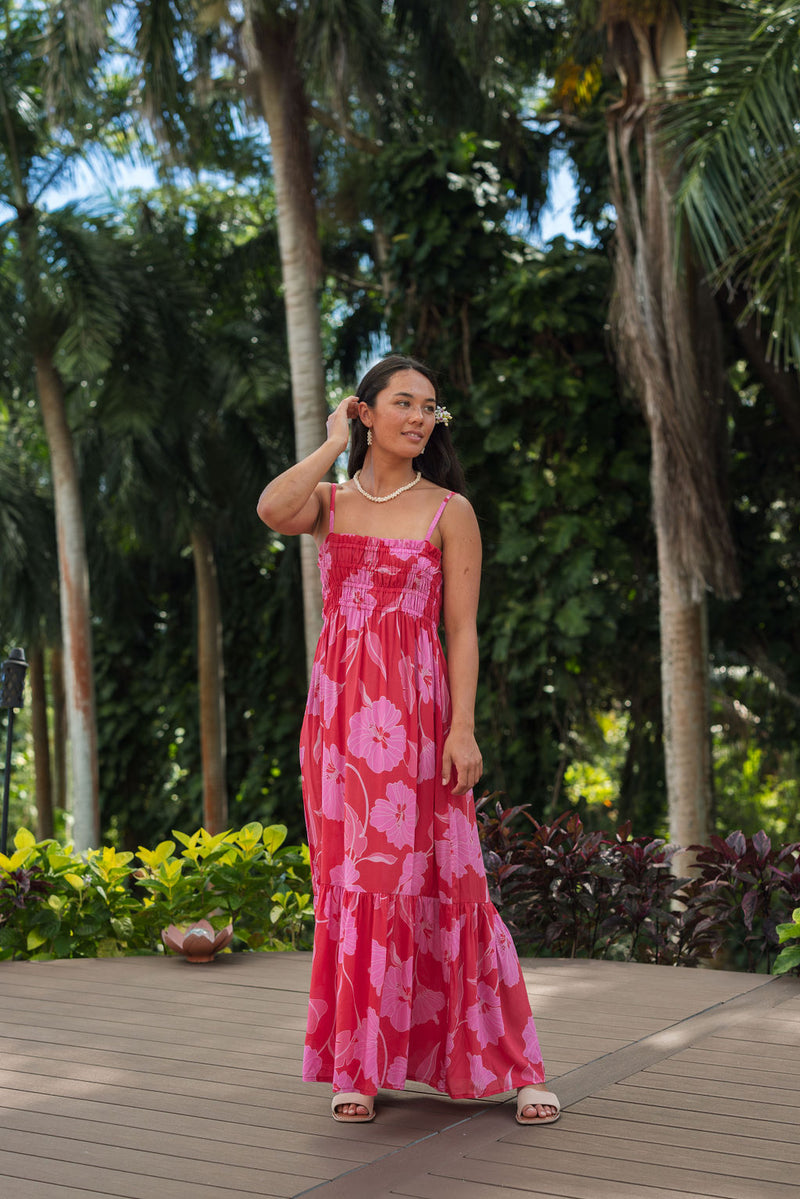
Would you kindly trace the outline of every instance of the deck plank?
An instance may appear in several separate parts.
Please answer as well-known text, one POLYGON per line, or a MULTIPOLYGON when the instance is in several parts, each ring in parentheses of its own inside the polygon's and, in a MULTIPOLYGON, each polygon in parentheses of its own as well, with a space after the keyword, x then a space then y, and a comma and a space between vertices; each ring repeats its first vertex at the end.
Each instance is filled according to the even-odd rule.
POLYGON ((308 1194, 316 1199, 554 1199, 706 1199, 800 1199, 797 1114, 800 1097, 800 982, 716 971, 686 971, 624 963, 527 961, 522 962, 553 1087, 572 1105, 558 1124, 541 1130, 517 1127, 508 1095, 482 1102, 452 1101, 419 1084, 381 1094, 374 1124, 347 1126, 331 1121, 329 1088, 299 1079, 311 962, 308 954, 226 955, 203 968, 161 957, 0 964, 0 1194, 6 1199, 228 1199, 251 1195, 282 1199, 308 1194), (731 1086, 748 1086, 755 1101, 746 1121, 730 1096, 731 1086))

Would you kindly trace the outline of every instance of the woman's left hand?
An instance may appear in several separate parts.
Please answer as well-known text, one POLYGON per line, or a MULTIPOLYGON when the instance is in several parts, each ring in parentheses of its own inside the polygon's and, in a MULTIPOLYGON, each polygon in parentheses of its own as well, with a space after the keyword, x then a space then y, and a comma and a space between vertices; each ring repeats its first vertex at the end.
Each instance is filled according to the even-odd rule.
POLYGON ((444 743, 442 765, 442 785, 447 786, 450 782, 453 770, 456 772, 456 782, 452 789, 453 794, 459 795, 464 794, 478 783, 483 771, 482 755, 472 732, 453 728, 444 743))

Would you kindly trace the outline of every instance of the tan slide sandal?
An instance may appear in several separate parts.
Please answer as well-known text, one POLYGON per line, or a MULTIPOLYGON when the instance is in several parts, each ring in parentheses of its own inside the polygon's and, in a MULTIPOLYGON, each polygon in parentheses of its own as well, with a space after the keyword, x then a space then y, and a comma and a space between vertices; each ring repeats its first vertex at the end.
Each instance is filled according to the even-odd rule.
POLYGON ((557 1097, 554 1093, 531 1086, 527 1086, 520 1089, 517 1094, 516 1107, 516 1119, 519 1124, 528 1125, 543 1125, 552 1123, 559 1119, 561 1112, 561 1106, 557 1097), (522 1115, 524 1108, 531 1105, 543 1105, 557 1108, 556 1115, 543 1117, 526 1117, 522 1115))
POLYGON ((335 1121, 353 1123, 370 1122, 375 1118, 374 1101, 375 1096, 368 1096, 357 1093, 347 1093, 343 1092, 333 1094, 331 1108, 333 1117, 335 1121), (351 1115, 341 1114, 336 1110, 348 1104, 355 1104, 367 1108, 367 1115, 351 1115))

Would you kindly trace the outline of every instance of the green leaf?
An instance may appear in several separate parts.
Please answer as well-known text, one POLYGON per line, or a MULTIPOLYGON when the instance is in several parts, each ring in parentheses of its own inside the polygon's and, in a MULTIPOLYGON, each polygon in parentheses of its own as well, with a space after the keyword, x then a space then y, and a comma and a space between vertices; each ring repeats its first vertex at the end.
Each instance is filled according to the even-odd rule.
POLYGON ((800 945, 785 948, 781 951, 776 960, 773 967, 772 973, 778 975, 800 966, 800 945))
POLYGON ((14 844, 18 850, 33 849, 36 844, 36 840, 33 834, 27 828, 20 828, 17 832, 14 838, 14 844))

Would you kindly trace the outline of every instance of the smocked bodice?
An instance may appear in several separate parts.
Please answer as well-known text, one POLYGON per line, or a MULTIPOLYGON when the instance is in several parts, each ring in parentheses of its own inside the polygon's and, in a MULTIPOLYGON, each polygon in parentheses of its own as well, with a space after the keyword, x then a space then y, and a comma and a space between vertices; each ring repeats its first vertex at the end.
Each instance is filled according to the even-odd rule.
POLYGON ((411 539, 389 539, 333 532, 329 534, 319 550, 319 565, 322 582, 323 612, 326 619, 337 613, 343 614, 349 629, 377 622, 384 614, 394 611, 413 618, 439 622, 442 584, 440 550, 430 542, 411 539))

